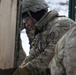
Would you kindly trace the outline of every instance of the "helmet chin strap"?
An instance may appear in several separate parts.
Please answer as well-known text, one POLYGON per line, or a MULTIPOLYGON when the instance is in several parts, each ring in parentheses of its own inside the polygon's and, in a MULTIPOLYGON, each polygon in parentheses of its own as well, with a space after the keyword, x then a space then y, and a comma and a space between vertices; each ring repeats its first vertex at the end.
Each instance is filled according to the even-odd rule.
POLYGON ((37 20, 33 19, 33 17, 31 15, 30 11, 27 11, 27 12, 31 19, 34 25, 35 25, 36 21, 37 20))

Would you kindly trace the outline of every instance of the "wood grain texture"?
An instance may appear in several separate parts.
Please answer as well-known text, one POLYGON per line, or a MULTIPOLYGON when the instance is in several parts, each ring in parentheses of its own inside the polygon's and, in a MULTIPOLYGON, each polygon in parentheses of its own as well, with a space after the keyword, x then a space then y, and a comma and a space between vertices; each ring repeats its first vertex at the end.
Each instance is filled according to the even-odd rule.
POLYGON ((14 63, 13 64, 14 60, 14 56, 15 42, 15 38, 16 24, 16 20, 17 6, 17 0, 0 0, 0 68, 6 69, 7 68, 12 68, 14 63))

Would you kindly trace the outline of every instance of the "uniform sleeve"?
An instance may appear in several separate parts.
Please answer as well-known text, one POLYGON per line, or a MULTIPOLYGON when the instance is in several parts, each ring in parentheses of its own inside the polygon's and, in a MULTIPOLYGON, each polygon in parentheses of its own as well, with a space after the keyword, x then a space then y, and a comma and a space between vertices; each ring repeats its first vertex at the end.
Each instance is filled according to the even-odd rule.
POLYGON ((49 63, 52 59, 54 55, 54 48, 53 50, 54 46, 53 44, 52 46, 50 42, 44 50, 44 52, 43 52, 38 56, 26 64, 26 65, 30 71, 31 71, 32 75, 42 74, 45 75, 46 70, 48 67, 49 63))
POLYGON ((66 40, 66 44, 64 49, 64 53, 63 64, 65 68, 66 74, 67 75, 76 75, 76 27, 73 27, 70 31, 66 40))
POLYGON ((33 50, 32 53, 29 54, 29 56, 26 56, 22 63, 19 67, 23 67, 29 62, 35 58, 35 54, 33 50))
POLYGON ((65 37, 63 36, 59 41, 57 44, 56 48, 55 55, 51 63, 51 75, 76 75, 76 63, 75 65, 76 61, 76 27, 73 27, 73 28, 69 30, 65 37))
POLYGON ((55 54, 52 61, 51 62, 49 66, 50 67, 51 75, 65 75, 64 69, 65 71, 63 64, 62 63, 64 52, 65 40, 66 42, 65 38, 66 40, 66 33, 58 42, 55 49, 55 54))
MULTIPOLYGON (((38 48, 35 48, 36 46, 35 45, 37 44, 35 43, 35 45, 33 45, 33 47, 31 48, 31 50, 30 50, 30 55, 25 58, 25 60, 24 60, 24 65, 19 67, 27 67, 31 71, 32 75, 43 74, 44 75, 47 68, 48 68, 49 63, 52 59, 54 55, 55 42, 54 44, 52 43, 50 38, 51 38, 51 35, 49 34, 47 39, 47 42, 46 43, 47 43, 46 47, 45 48, 43 52, 37 55, 36 54, 39 53, 40 50, 38 50, 38 48), (35 51, 38 51, 37 53, 35 51), (36 50, 34 51, 34 50, 36 50)), ((37 39, 36 40, 37 40, 37 39)), ((33 43, 34 43, 34 42, 33 43)))
MULTIPOLYGON (((59 34, 60 36, 59 32, 56 31, 56 34, 55 32, 51 33, 48 34, 47 39, 47 43, 46 41, 47 45, 46 48, 44 50, 44 52, 43 52, 38 56, 32 60, 27 63, 26 65, 30 70, 33 75, 41 74, 45 74, 46 70, 48 67, 48 66, 54 55, 55 46, 57 42, 59 39, 59 34)), ((38 49, 37 51, 39 51, 38 49)))

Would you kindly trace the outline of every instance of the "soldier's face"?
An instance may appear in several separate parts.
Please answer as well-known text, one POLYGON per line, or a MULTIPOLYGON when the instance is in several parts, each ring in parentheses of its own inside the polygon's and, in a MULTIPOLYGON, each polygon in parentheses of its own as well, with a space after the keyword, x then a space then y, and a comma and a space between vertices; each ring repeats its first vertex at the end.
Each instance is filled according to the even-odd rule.
POLYGON ((35 28, 34 19, 33 21, 30 17, 26 17, 24 20, 25 24, 25 27, 30 30, 33 30, 35 28))

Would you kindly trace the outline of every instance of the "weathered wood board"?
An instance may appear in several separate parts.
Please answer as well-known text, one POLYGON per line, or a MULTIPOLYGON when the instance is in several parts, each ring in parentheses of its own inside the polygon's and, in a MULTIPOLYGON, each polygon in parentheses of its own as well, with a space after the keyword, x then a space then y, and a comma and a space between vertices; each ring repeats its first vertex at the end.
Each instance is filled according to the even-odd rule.
POLYGON ((16 30, 16 21, 17 7, 17 0, 0 0, 0 68, 4 69, 8 68, 12 68, 14 64, 14 58, 15 44, 15 36, 16 32, 15 34, 16 30))

